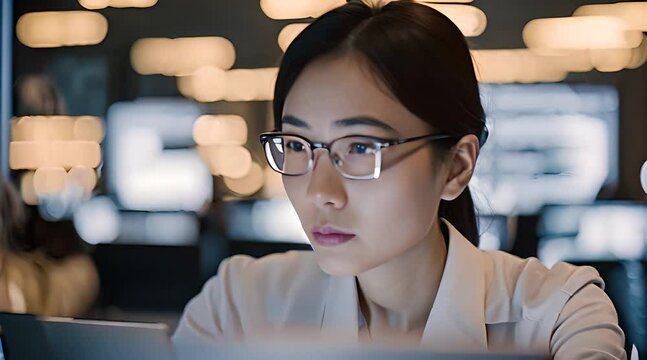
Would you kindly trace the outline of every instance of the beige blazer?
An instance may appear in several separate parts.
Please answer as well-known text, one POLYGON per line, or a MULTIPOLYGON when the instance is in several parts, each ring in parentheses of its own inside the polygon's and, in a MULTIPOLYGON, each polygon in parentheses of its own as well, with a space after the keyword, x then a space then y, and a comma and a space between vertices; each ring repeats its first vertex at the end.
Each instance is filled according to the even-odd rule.
MULTIPOLYGON (((578 267, 560 262, 548 270, 536 258, 522 259, 500 251, 482 251, 475 247, 450 224, 444 220, 449 227, 449 248, 442 279, 421 340, 421 346, 431 351, 485 352, 490 351, 515 351, 541 354, 559 359, 625 359, 624 335, 617 323, 617 315, 613 305, 603 290, 604 284, 597 271, 591 267, 578 267)), ((204 341, 213 342, 254 339, 290 329, 307 329, 348 341, 358 341, 361 321, 355 277, 334 277, 322 272, 316 263, 313 252, 292 252, 255 259, 247 256, 235 256, 221 263, 218 274, 206 283, 201 293, 189 302, 173 338, 176 345, 204 341)))

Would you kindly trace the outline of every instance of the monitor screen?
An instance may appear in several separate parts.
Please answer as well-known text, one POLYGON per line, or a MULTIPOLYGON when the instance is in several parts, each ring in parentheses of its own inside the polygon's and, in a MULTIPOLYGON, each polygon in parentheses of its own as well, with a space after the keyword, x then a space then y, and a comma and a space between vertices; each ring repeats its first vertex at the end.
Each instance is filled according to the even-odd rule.
POLYGON ((474 199, 482 213, 534 215, 546 204, 591 203, 601 190, 617 181, 618 107, 618 96, 616 88, 599 85, 538 84, 511 85, 482 85, 481 90, 490 136, 479 157, 472 183, 474 199))
POLYGON ((565 260, 636 259, 644 256, 647 239, 647 205, 625 202, 606 201, 585 205, 547 206, 542 211, 538 228, 539 245, 538 254, 542 261, 549 264, 565 260))

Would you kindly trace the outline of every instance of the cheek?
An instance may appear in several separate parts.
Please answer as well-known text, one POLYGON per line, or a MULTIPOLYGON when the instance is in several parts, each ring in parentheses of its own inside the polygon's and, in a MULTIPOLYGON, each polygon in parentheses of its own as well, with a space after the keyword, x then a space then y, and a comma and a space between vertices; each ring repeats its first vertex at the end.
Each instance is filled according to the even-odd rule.
MULTIPOLYGON (((357 200, 364 203, 362 217, 373 225, 366 227, 366 231, 370 231, 372 236, 378 237, 382 234, 388 234, 403 239, 418 239, 424 235, 436 214, 440 196, 440 188, 429 157, 423 153, 413 155, 406 160, 384 172, 374 184, 358 190, 364 192, 362 198, 357 200)), ((388 238, 383 241, 393 241, 388 238)))
POLYGON ((311 203, 307 198, 308 176, 304 175, 305 176, 298 176, 294 177, 290 176, 283 176, 282 178, 284 187, 289 200, 296 211, 303 226, 309 226, 311 218, 313 218, 315 214, 313 213, 314 209, 311 203))
POLYGON ((307 183, 308 182, 304 181, 305 176, 301 176, 297 177, 283 175, 282 180, 286 193, 290 201, 295 207, 295 208, 305 200, 307 183))

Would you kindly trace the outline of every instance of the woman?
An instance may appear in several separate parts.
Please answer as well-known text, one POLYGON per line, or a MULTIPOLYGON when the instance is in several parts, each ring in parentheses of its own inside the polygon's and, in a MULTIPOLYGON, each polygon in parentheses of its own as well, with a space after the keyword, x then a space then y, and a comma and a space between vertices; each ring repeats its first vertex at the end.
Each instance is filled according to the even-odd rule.
POLYGON ((613 305, 602 290, 603 283, 595 269, 561 263, 548 270, 536 259, 523 260, 505 253, 480 251, 474 206, 468 187, 480 149, 488 135, 471 58, 464 37, 452 22, 434 9, 408 1, 395 1, 376 8, 354 1, 321 16, 297 37, 282 60, 275 91, 274 110, 277 131, 260 136, 271 168, 283 174, 285 189, 314 248, 314 252, 294 252, 257 259, 239 256, 226 260, 201 293, 189 303, 174 338, 177 343, 204 340, 248 339, 285 329, 312 329, 350 341, 414 343, 435 351, 511 351, 532 352, 563 359, 594 358, 625 358, 623 337, 613 305))
POLYGON ((28 222, 21 199, 9 181, 5 178, 4 174, 0 174, 0 311, 6 312, 27 313, 54 316, 79 316, 85 314, 95 300, 98 290, 99 278, 93 263, 88 256, 79 252, 71 252, 67 240, 57 239, 50 229, 47 239, 51 244, 46 244, 25 233, 37 232, 38 222, 28 222), (25 230, 29 223, 32 228, 25 230))

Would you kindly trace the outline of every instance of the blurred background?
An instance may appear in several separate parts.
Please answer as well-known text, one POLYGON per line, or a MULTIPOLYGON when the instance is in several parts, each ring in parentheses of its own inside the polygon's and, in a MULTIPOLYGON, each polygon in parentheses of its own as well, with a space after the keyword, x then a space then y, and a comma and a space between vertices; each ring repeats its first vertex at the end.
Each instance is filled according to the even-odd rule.
MULTIPOLYGON (((311 249, 296 216, 285 196, 280 177, 267 168, 257 134, 272 129, 271 99, 282 51, 313 18, 346 1, 337 0, 2 0, 0 48, 0 164, 25 213, 21 234, 9 235, 6 253, 40 256, 37 264, 61 269, 66 298, 78 292, 88 293, 71 314, 88 318, 162 322, 175 327, 184 305, 216 271, 222 258, 241 253, 256 256, 292 249, 311 249), (68 259, 89 259, 81 264, 68 259), (80 281, 64 284, 71 277, 80 281)), ((647 2, 610 3, 594 0, 465 0, 424 2, 449 16, 467 37, 473 54, 491 135, 484 148, 471 186, 480 214, 481 246, 485 249, 501 249, 522 257, 537 256, 549 266, 561 260, 596 266, 607 282, 607 292, 614 302, 628 342, 647 352, 647 260, 647 166, 641 187, 641 169, 647 157, 647 2)), ((36 311, 23 290, 25 306, 11 310, 36 311)))

